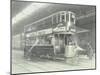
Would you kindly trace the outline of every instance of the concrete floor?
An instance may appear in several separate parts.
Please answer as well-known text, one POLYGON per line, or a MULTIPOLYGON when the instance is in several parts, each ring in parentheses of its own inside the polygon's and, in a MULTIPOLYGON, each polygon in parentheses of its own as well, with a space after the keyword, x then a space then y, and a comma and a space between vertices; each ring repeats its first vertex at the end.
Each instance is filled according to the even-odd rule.
POLYGON ((35 72, 39 72, 54 71, 68 70, 72 70, 85 69, 94 69, 95 67, 95 60, 94 56, 92 60, 90 60, 84 56, 85 57, 81 56, 80 59, 79 57, 78 64, 73 64, 75 65, 69 64, 66 63, 66 62, 58 60, 51 60, 38 58, 34 57, 33 60, 29 61, 25 59, 24 59, 23 55, 23 51, 21 50, 14 50, 13 48, 12 53, 12 72, 13 74, 18 73, 26 73, 35 72))

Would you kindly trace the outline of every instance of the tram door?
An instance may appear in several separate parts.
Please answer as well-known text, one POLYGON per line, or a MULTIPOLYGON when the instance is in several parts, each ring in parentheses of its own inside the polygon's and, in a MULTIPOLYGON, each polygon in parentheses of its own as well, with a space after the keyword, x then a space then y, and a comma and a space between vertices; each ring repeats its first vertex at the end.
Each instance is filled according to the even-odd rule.
POLYGON ((60 34, 59 37, 59 44, 61 52, 62 53, 64 54, 65 50, 65 39, 64 34, 60 34))
POLYGON ((76 52, 75 49, 76 47, 75 42, 73 38, 73 35, 71 34, 66 34, 65 37, 65 57, 73 57, 74 56, 76 52))
POLYGON ((56 54, 64 54, 65 50, 65 43, 64 34, 55 34, 55 48, 56 54))

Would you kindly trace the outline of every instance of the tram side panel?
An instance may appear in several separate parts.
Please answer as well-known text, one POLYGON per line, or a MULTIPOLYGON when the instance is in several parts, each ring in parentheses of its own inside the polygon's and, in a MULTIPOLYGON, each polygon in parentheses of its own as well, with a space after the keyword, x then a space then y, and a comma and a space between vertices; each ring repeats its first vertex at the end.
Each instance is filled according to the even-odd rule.
POLYGON ((33 48, 32 49, 29 53, 30 46, 27 46, 24 50, 24 56, 26 57, 30 57, 28 58, 32 57, 31 58, 34 56, 38 57, 45 56, 45 57, 48 56, 54 56, 54 50, 53 46, 40 46, 38 45, 33 48))

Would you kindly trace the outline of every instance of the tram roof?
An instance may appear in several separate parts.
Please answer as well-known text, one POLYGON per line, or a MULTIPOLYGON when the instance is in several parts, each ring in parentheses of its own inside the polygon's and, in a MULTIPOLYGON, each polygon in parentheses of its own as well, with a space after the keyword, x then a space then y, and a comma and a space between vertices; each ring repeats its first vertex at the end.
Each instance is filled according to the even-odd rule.
POLYGON ((48 16, 41 19, 30 24, 23 26, 26 27, 27 27, 37 23, 47 19, 50 18, 55 15, 59 13, 59 14, 62 13, 67 13, 65 14, 72 13, 74 16, 75 14, 75 13, 71 11, 66 11, 68 10, 64 11, 59 11, 48 16))

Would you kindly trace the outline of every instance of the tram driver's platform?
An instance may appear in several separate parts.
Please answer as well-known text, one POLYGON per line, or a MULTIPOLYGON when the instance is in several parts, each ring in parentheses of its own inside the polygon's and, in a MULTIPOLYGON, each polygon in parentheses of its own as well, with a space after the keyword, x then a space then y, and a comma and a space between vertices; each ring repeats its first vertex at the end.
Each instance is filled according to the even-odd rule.
POLYGON ((60 60, 56 60, 44 59, 36 57, 32 57, 34 58, 30 61, 29 61, 25 59, 24 60, 23 53, 24 53, 23 50, 17 50, 13 49, 12 52, 12 72, 13 74, 24 73, 29 73, 33 72, 31 73, 37 72, 41 72, 56 71, 60 71, 69 70, 73 70, 88 69, 95 69, 95 60, 94 56, 91 60, 89 59, 85 56, 81 56, 79 59, 78 64, 73 64, 75 65, 69 64, 68 64, 65 62, 60 60))

